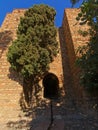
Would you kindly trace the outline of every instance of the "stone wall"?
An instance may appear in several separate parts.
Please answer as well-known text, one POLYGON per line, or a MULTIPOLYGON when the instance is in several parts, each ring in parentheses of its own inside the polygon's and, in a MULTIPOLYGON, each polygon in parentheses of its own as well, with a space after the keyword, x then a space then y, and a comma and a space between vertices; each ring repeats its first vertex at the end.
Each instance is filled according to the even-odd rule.
POLYGON ((54 60, 50 65, 50 70, 49 71, 53 73, 58 77, 59 81, 60 88, 61 87, 63 87, 63 69, 62 64, 61 51, 61 47, 60 49, 61 46, 60 45, 59 34, 57 30, 57 39, 59 46, 59 52, 57 56, 54 60))
MULTIPOLYGON (((17 74, 10 69, 10 64, 8 63, 6 55, 9 47, 14 39, 15 39, 17 35, 16 34, 17 28, 19 23, 20 17, 24 16, 24 11, 25 13, 26 9, 16 9, 14 10, 10 13, 7 14, 2 25, 0 29, 0 87, 5 87, 6 89, 6 86, 12 86, 19 87, 17 86, 21 87, 22 85, 22 79, 21 82, 17 74)), ((57 40, 59 44, 59 52, 57 56, 53 62, 53 63, 50 64, 50 72, 55 74, 58 78, 59 79, 60 87, 64 86, 63 85, 63 81, 62 83, 63 76, 62 63, 60 47, 59 39, 59 35, 57 32, 57 40)), ((43 88, 42 84, 41 82, 41 85, 43 88)))
POLYGON ((83 37, 83 36, 79 34, 79 30, 87 30, 88 28, 88 26, 86 25, 80 25, 78 21, 76 19, 77 16, 80 11, 79 9, 65 9, 64 14, 62 25, 64 35, 65 43, 67 47, 68 54, 70 67, 71 71, 72 81, 73 79, 73 85, 77 96, 81 98, 81 96, 82 98, 84 94, 82 86, 81 88, 79 82, 79 77, 80 69, 76 66, 75 62, 78 55, 77 54, 77 50, 79 46, 87 45, 86 44, 87 40, 88 42, 88 37, 83 37))
POLYGON ((3 23, 1 27, 0 28, 0 87, 13 86, 18 86, 16 87, 21 86, 18 82, 15 81, 18 81, 18 77, 17 77, 15 72, 12 73, 10 69, 10 64, 8 63, 6 55, 7 55, 8 48, 11 44, 11 43, 16 37, 16 32, 20 18, 20 16, 23 16, 24 14, 24 10, 20 10, 22 9, 18 10, 15 10, 11 13, 9 13, 7 14, 3 23))

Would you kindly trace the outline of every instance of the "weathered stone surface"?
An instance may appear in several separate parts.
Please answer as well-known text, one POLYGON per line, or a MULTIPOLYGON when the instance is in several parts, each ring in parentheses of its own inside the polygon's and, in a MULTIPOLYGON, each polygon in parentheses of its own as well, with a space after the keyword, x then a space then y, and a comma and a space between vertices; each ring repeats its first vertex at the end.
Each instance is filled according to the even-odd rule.
POLYGON ((88 26, 86 25, 80 25, 78 21, 76 19, 77 16, 80 11, 80 9, 65 9, 64 14, 63 20, 62 24, 63 36, 66 46, 69 62, 70 68, 72 79, 73 84, 75 91, 76 94, 78 98, 83 98, 84 94, 85 94, 82 87, 80 87, 79 80, 80 69, 75 65, 75 62, 78 55, 77 52, 78 47, 81 46, 86 45, 87 40, 88 42, 89 37, 83 37, 83 36, 79 34, 79 30, 85 31, 88 30, 88 26))

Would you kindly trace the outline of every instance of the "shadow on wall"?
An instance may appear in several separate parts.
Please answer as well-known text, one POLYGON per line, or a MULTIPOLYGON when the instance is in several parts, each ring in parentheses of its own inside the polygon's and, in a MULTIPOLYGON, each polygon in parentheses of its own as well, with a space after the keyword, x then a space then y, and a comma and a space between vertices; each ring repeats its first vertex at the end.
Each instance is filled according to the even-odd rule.
POLYGON ((23 84, 23 80, 22 76, 21 76, 14 70, 10 67, 9 70, 8 78, 19 83, 22 87, 23 84))
MULTIPOLYGON (((38 105, 41 104, 41 100, 42 96, 41 94, 42 92, 42 88, 39 84, 39 82, 34 82, 34 85, 31 81, 31 80, 33 81, 32 79, 30 80, 25 81, 21 75, 20 75, 15 71, 11 68, 9 68, 9 71, 8 78, 16 82, 21 85, 22 89, 22 91, 20 95, 19 103, 22 111, 24 112, 26 112, 24 111, 29 112, 29 109, 33 108, 38 105)), ((17 84, 14 86, 17 87, 17 84)))
MULTIPOLYGON (((13 33, 11 31, 7 30, 6 31, 0 32, 0 58, 2 58, 2 54, 5 53, 3 52, 7 50, 10 43, 12 42, 13 38, 12 37, 13 33)), ((8 78, 20 83, 22 86, 21 82, 22 83, 19 78, 19 76, 13 69, 9 68, 9 72, 8 76, 7 74, 8 78)), ((5 55, 4 54, 4 56, 5 56, 5 55)))
MULTIPOLYGON (((60 90, 58 91, 59 84, 58 77, 55 75, 51 73, 48 73, 48 74, 44 76, 43 81, 44 93, 44 97, 49 97, 47 98, 42 98, 42 95, 40 95, 40 92, 42 92, 42 88, 37 81, 36 83, 35 83, 32 94, 32 106, 30 108, 25 106, 25 102, 24 97, 22 92, 20 96, 20 101, 19 101, 21 108, 23 111, 26 118, 27 119, 22 119, 21 116, 19 120, 15 122, 16 121, 9 121, 7 124, 7 126, 8 128, 17 129, 19 130, 25 128, 23 129, 30 130, 28 129, 33 130, 35 128, 39 127, 40 124, 46 124, 44 123, 47 119, 47 125, 48 126, 43 126, 43 130, 44 128, 45 127, 49 128, 48 127, 50 123, 51 112, 50 99, 52 97, 57 99, 58 93, 60 90), (31 123, 30 120, 30 119, 32 119, 31 123)), ((60 114, 62 110, 64 102, 64 100, 60 99, 58 100, 53 100, 53 109, 56 108, 57 114, 60 114)), ((19 78, 19 77, 11 68, 10 70, 10 74, 7 76, 13 80, 21 84, 22 83, 18 80, 19 78)), ((55 114, 55 111, 52 112, 55 114)))
POLYGON ((2 31, 4 32, 0 32, 0 50, 1 50, 0 54, 0 58, 1 58, 3 53, 8 47, 8 46, 12 40, 12 32, 10 31, 2 31))

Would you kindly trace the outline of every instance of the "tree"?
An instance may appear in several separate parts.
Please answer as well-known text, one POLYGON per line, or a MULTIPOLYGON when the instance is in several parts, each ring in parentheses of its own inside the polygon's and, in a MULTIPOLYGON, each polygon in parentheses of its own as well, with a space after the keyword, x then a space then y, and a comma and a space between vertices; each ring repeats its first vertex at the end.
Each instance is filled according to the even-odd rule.
POLYGON ((81 55, 82 56, 77 59, 77 63, 80 67, 82 69, 81 76, 81 81, 84 86, 87 90, 97 90, 98 88, 98 42, 97 44, 98 40, 98 0, 86 0, 81 6, 81 11, 78 15, 77 20, 81 21, 80 24, 89 24, 87 25, 91 27, 90 28, 88 32, 89 36, 90 36, 90 40, 88 42, 87 46, 84 46, 80 48, 79 49, 78 51, 81 55))
POLYGON ((72 8, 78 1, 79 3, 79 0, 70 0, 72 4, 72 8))
POLYGON ((23 76, 23 88, 25 96, 25 99, 28 104, 30 104, 32 96, 32 90, 34 86, 35 83, 38 82, 49 69, 49 65, 54 59, 58 52, 58 44, 56 40, 56 35, 57 31, 55 26, 54 23, 56 12, 53 8, 48 6, 49 5, 40 4, 42 5, 35 5, 27 10, 24 15, 25 16, 20 19, 20 23, 18 27, 17 34, 17 39, 13 41, 13 42, 9 49, 8 54, 7 56, 12 68, 23 76))

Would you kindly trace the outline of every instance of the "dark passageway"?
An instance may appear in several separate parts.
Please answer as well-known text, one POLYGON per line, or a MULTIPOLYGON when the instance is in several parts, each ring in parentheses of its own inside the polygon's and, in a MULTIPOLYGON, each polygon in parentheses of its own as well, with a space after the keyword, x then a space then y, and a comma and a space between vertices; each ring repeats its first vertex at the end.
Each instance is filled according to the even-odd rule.
POLYGON ((58 77, 54 74, 53 73, 49 73, 44 77, 43 81, 44 91, 44 97, 47 98, 57 98, 58 96, 59 82, 58 77))

